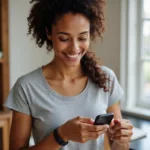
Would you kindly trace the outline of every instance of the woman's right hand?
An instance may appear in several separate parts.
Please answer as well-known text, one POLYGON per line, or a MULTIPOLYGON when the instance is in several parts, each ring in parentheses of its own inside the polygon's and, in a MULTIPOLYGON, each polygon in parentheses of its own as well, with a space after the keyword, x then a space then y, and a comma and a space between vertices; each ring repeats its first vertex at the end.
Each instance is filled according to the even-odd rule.
POLYGON ((94 120, 90 118, 82 117, 77 117, 68 121, 64 124, 58 128, 58 132, 60 136, 61 136, 64 141, 68 141, 70 140, 75 142, 84 143, 88 141, 88 140, 92 140, 96 139, 101 135, 106 132, 109 127, 108 125, 94 125, 94 120))

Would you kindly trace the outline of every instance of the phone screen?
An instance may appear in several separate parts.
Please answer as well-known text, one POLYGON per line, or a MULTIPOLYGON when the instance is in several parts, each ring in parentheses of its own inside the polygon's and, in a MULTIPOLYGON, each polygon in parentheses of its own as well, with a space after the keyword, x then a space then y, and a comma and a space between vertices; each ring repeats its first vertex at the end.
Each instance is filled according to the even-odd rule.
POLYGON ((114 115, 113 113, 108 113, 106 114, 98 115, 95 119, 94 125, 101 125, 108 124, 109 125, 110 124, 112 119, 113 119, 114 115))

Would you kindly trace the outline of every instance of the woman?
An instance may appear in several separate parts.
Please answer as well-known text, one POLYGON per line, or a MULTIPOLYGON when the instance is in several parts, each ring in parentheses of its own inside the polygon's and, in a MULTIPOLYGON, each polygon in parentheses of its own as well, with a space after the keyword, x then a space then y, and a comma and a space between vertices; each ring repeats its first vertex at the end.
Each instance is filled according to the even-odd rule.
POLYGON ((129 142, 132 134, 132 124, 127 120, 122 119, 119 104, 119 100, 122 96, 123 92, 113 71, 106 67, 97 65, 95 56, 89 50, 90 41, 95 39, 98 36, 102 38, 102 34, 104 31, 104 15, 103 8, 105 4, 104 0, 52 0, 32 0, 31 3, 35 2, 28 17, 29 29, 28 33, 33 35, 39 47, 42 47, 46 42, 47 48, 50 52, 53 48, 54 54, 54 59, 47 65, 37 69, 30 73, 19 78, 11 91, 5 104, 5 106, 13 110, 13 115, 10 138, 10 149, 17 150, 78 150, 104 150, 104 133, 108 134, 110 145, 113 150, 127 150, 129 146, 129 142), (110 125, 94 125, 94 120, 97 115, 108 113, 113 112, 115 116, 110 125), (29 141, 31 130, 35 141, 35 146, 29 147, 29 141))

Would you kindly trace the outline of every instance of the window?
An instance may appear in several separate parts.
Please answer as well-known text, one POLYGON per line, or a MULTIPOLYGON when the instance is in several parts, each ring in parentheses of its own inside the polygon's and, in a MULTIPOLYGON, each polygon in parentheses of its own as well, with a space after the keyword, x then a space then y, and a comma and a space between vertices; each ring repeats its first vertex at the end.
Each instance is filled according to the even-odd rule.
POLYGON ((137 104, 144 107, 150 106, 150 0, 142 0, 141 8, 142 8, 141 14, 141 18, 139 18, 139 23, 141 26, 141 30, 140 28, 141 33, 139 38, 140 38, 140 54, 139 58, 140 70, 142 70, 138 73, 140 73, 140 85, 139 94, 140 98, 137 104))
POLYGON ((122 102, 121 106, 123 110, 131 112, 139 113, 139 111, 145 115, 149 116, 150 118, 150 111, 148 110, 150 107, 150 6, 150 0, 122 0, 121 5, 121 75, 120 73, 121 79, 121 84, 125 92, 125 96, 122 102))

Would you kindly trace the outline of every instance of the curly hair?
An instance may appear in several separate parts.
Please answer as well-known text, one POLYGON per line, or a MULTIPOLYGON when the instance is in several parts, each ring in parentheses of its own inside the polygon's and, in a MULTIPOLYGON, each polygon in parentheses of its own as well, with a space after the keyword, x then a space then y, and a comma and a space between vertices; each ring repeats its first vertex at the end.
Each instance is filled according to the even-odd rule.
MULTIPOLYGON (((47 49, 49 51, 51 51, 53 47, 52 41, 51 41, 47 38, 46 29, 47 29, 48 34, 51 34, 52 26, 59 19, 65 14, 69 12, 71 12, 75 14, 78 13, 82 14, 88 18, 90 22, 90 32, 91 40, 95 40, 95 39, 98 35, 102 40, 102 35, 105 29, 104 22, 105 21, 104 12, 105 0, 53 0, 31 0, 30 4, 31 3, 34 3, 28 18, 27 17, 29 29, 28 30, 28 34, 32 34, 33 38, 37 39, 36 40, 36 45, 37 43, 39 47, 42 47, 46 41, 47 49)), ((82 69, 85 75, 86 75, 95 83, 106 92, 109 89, 106 87, 106 83, 109 79, 107 78, 105 73, 98 67, 97 63, 96 58, 93 52, 88 52, 82 57, 81 62, 82 69)))

